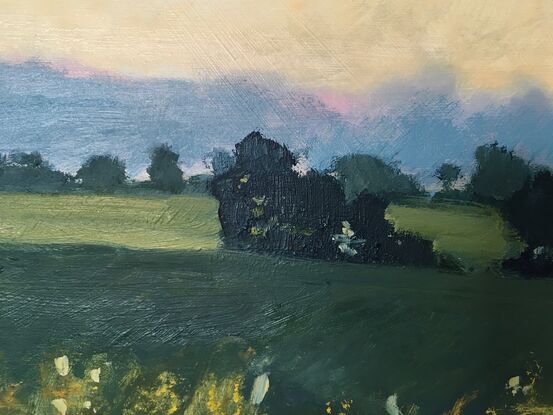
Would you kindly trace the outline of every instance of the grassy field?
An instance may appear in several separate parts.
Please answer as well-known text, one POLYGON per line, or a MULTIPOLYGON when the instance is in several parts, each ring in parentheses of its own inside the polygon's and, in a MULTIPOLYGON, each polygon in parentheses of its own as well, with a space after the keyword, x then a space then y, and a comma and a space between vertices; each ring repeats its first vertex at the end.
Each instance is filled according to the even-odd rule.
MULTIPOLYGON (((137 249, 214 249, 220 246, 216 199, 206 196, 130 196, 2 194, 0 198, 0 242, 50 244, 55 243, 90 244, 127 247, 137 249)), ((434 241, 435 250, 455 256, 466 269, 475 268, 481 269, 499 263, 503 257, 518 253, 522 246, 509 230, 497 212, 486 207, 448 203, 431 203, 417 198, 400 204, 391 205, 387 211, 387 218, 392 221, 397 229, 415 232, 434 241)))
POLYGON ((467 269, 476 268, 480 269, 497 264, 505 257, 514 256, 521 252, 523 246, 496 211, 488 207, 473 205, 449 203, 436 203, 414 199, 403 204, 390 205, 385 215, 394 225, 396 229, 415 232, 426 238, 434 241, 434 247, 436 251, 452 255, 467 269))
MULTIPOLYGON (((212 197, 112 196, 2 194, 0 198, 0 328, 0 410, 14 402, 6 385, 16 385, 23 410, 12 414, 52 415, 52 399, 63 396, 71 407, 89 399, 107 415, 177 413, 197 407, 206 408, 214 395, 221 402, 247 402, 255 376, 268 372, 271 386, 260 410, 240 407, 241 414, 286 414, 295 415, 328 413, 328 401, 336 414, 344 401, 354 403, 347 415, 366 414, 387 415, 383 405, 388 396, 397 393, 405 414, 410 403, 420 406, 420 414, 443 414, 464 394, 478 389, 478 398, 464 414, 485 413, 486 408, 512 404, 503 386, 508 379, 525 373, 533 359, 545 368, 537 393, 553 405, 553 379, 544 372, 552 367, 551 281, 479 277, 487 273, 461 276, 434 269, 307 261, 219 249, 217 203, 212 197), (52 359, 66 354, 72 364, 70 381, 57 378, 52 359), (85 368, 103 364, 100 390, 93 389, 85 368), (165 409, 146 412, 138 409, 160 403, 156 391, 170 389, 165 409), (27 405, 39 405, 39 410, 27 411, 27 405)), ((496 263, 516 242, 495 212, 481 207, 411 201, 389 207, 387 215, 399 228, 417 232, 435 240, 435 248, 476 264, 496 263)))
MULTIPOLYGON (((386 397, 397 392, 400 405, 418 404, 421 415, 445 414, 463 394, 479 390, 478 401, 462 415, 483 414, 489 406, 503 407, 509 397, 503 386, 511 376, 523 375, 533 358, 544 368, 543 378, 538 381, 540 398, 553 399, 552 357, 553 321, 550 317, 553 288, 551 281, 459 276, 434 269, 376 266, 299 260, 223 250, 199 251, 145 251, 97 246, 0 245, 0 333, 0 414, 7 415, 2 409, 2 374, 6 384, 22 384, 19 396, 23 403, 50 396, 42 411, 15 412, 19 414, 54 415, 49 399, 61 394, 71 404, 79 399, 99 399, 98 393, 79 387, 78 379, 85 379, 84 365, 100 363, 77 362, 95 357, 112 362, 118 381, 112 381, 106 365, 102 365, 100 386, 105 394, 118 397, 112 408, 97 411, 104 415, 125 415, 184 414, 196 391, 206 390, 202 378, 213 372, 217 378, 215 395, 220 398, 219 387, 233 396, 234 384, 247 402, 254 377, 266 371, 270 375, 270 389, 258 414, 285 415, 325 414, 325 403, 332 400, 332 414, 338 414, 341 400, 353 400, 353 407, 346 415, 389 415, 383 408, 386 397), (167 370, 175 376, 179 411, 122 411, 134 408, 133 399, 163 388, 156 379, 167 370), (54 371, 53 358, 68 355, 74 377, 51 386, 49 375, 41 378, 41 364, 54 371), (142 375, 136 378, 138 389, 118 383, 137 369, 142 375)), ((244 407, 241 415, 255 415, 244 407)), ((233 410, 210 413, 235 414, 233 410)))
POLYGON ((127 196, 10 194, 0 194, 0 242, 7 242, 49 244, 55 243, 90 244, 121 246, 138 249, 216 249, 219 244, 219 224, 217 216, 217 202, 213 198, 201 196, 127 196))

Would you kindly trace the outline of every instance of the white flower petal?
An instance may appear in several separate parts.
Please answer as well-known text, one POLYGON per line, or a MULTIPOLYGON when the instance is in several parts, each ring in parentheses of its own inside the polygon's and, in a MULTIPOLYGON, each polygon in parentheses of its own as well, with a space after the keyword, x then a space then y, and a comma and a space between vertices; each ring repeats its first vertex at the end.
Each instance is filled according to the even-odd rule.
POLYGON ((259 405, 263 400, 269 388, 269 379, 268 374, 264 373, 264 374, 258 376, 254 381, 253 385, 250 399, 251 403, 255 405, 259 405))
POLYGON ((58 412, 61 415, 66 415, 67 409, 67 403, 65 399, 61 398, 62 399, 56 399, 51 401, 51 403, 58 412))
POLYGON ((60 376, 67 376, 69 372, 70 369, 68 357, 65 355, 54 359, 54 363, 57 371, 60 376))

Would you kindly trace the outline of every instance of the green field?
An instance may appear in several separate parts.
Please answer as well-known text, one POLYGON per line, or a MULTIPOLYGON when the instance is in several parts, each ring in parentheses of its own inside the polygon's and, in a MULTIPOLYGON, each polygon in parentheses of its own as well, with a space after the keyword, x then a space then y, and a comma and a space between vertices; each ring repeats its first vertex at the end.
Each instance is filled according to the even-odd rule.
MULTIPOLYGON (((215 249, 220 246, 219 234, 220 228, 217 216, 217 200, 207 196, 130 196, 2 194, 0 198, 0 242, 34 243, 39 244, 90 244, 126 247, 136 249, 215 249)), ((432 203, 422 200, 414 199, 402 204, 391 205, 387 211, 387 217, 397 229, 411 231, 434 241, 435 250, 454 256, 466 269, 475 268, 480 269, 496 265, 505 257, 520 252, 522 246, 509 230, 497 212, 487 207, 449 203, 432 203)))
POLYGON ((9 242, 47 244, 92 244, 127 247, 137 249, 216 249, 219 245, 219 224, 217 216, 217 202, 213 198, 201 196, 127 196, 10 194, 0 194, 0 242, 9 242))
POLYGON ((467 269, 475 268, 480 269, 499 265, 502 259, 519 254, 523 250, 523 245, 495 210, 484 206, 450 203, 434 203, 429 201, 415 199, 401 204, 390 205, 386 213, 386 218, 393 223, 396 229, 418 233, 425 238, 434 241, 434 250, 451 255, 467 269))
MULTIPOLYGON (((19 415, 54 415, 51 399, 63 397, 71 408, 66 415, 80 413, 73 410, 89 400, 106 415, 201 414, 223 413, 206 410, 226 405, 224 413, 303 415, 337 413, 343 402, 353 402, 348 415, 389 415, 383 408, 387 397, 397 393, 405 415, 412 403, 420 407, 419 415, 447 413, 461 396, 476 390, 480 394, 464 415, 513 404, 504 388, 508 378, 525 373, 535 360, 545 369, 536 387, 540 403, 553 405, 553 380, 545 371, 553 369, 550 280, 530 281, 514 278, 480 278, 492 272, 462 276, 433 269, 302 260, 220 249, 216 200, 200 196, 118 196, 2 194, 0 200, 0 333, 0 414, 19 415), (247 405, 255 376, 268 372, 271 386, 260 408, 247 405), (53 359, 66 354, 72 364, 69 378, 58 377, 53 359), (87 370, 102 364, 102 384, 91 383, 87 370), (13 399, 9 387, 19 388, 13 399)), ((430 203, 415 200, 389 207, 387 214, 399 228, 414 231, 434 240, 437 249, 476 264, 496 263, 515 242, 496 213, 481 207, 430 203)))

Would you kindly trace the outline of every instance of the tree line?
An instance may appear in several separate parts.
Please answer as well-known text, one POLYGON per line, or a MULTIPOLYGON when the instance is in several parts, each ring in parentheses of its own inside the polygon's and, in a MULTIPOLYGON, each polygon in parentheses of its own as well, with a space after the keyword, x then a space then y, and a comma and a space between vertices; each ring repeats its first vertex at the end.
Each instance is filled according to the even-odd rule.
MULTIPOLYGON (((321 171, 313 169, 303 173, 297 169, 298 159, 287 147, 264 137, 258 132, 252 132, 235 146, 234 152, 216 149, 204 157, 214 173, 209 177, 194 177, 185 181, 179 164, 179 155, 166 144, 159 145, 150 151, 149 181, 138 183, 129 181, 124 160, 112 155, 95 155, 88 158, 74 175, 56 170, 38 152, 4 155, 0 157, 0 189, 6 191, 57 192, 83 190, 98 192, 111 192, 123 189, 153 190, 178 194, 188 187, 196 191, 210 191, 220 202, 219 216, 226 242, 230 245, 328 259, 343 259, 354 262, 405 263, 428 264, 439 262, 432 251, 430 242, 410 233, 399 233, 383 218, 388 204, 400 197, 429 195, 423 186, 411 175, 403 173, 397 165, 367 154, 352 154, 337 158, 329 169, 321 171)), ((454 200, 480 203, 495 207, 526 243, 528 247, 520 258, 506 261, 504 265, 533 275, 553 273, 553 221, 548 217, 553 210, 553 177, 549 168, 531 163, 496 143, 478 146, 474 154, 476 166, 469 178, 463 178, 461 166, 444 162, 434 173, 442 188, 432 196, 433 200, 454 200)))
POLYGON ((2 155, 0 159, 0 189, 6 191, 49 192, 63 192, 81 189, 96 192, 107 193, 120 190, 145 189, 151 189, 164 192, 179 193, 187 188, 199 191, 207 191, 207 184, 203 178, 193 177, 185 181, 182 170, 179 166, 179 154, 173 151, 169 145, 162 144, 152 149, 150 153, 150 164, 147 169, 149 180, 141 183, 130 181, 127 174, 125 161, 116 156, 106 154, 89 156, 74 175, 64 172, 58 171, 37 152, 2 155))
MULTIPOLYGON (((253 132, 236 145, 233 163, 217 171, 212 182, 212 193, 220 202, 219 215, 226 243, 230 246, 326 259, 356 262, 414 264, 418 265, 447 264, 448 258, 437 257, 432 248, 432 243, 408 232, 397 232, 385 218, 385 211, 390 202, 398 198, 428 194, 413 176, 402 173, 398 166, 367 154, 354 154, 338 158, 330 169, 323 171, 311 170, 302 175, 296 170, 297 158, 287 147, 264 137, 258 132, 253 132)), ((527 248, 519 258, 505 261, 503 265, 533 275, 550 275, 553 271, 553 223, 549 216, 553 210, 553 176, 548 168, 530 163, 506 148, 494 143, 479 146, 475 152, 475 170, 463 186, 458 185, 461 178, 461 167, 451 163, 444 163, 436 169, 435 176, 441 183, 441 190, 432 196, 434 200, 452 199, 490 205, 496 208, 527 244, 527 248)))

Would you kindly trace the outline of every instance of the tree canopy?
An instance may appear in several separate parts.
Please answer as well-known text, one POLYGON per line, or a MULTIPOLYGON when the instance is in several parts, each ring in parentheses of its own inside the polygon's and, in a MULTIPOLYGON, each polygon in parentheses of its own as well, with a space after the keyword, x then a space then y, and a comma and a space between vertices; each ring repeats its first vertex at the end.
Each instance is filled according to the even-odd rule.
POLYGON ((470 190, 480 199, 492 201, 502 201, 508 199, 512 194, 521 189, 530 177, 530 168, 528 162, 517 156, 506 148, 495 143, 487 145, 478 146, 475 152, 476 168, 469 185, 470 190))
POLYGON ((171 148, 168 144, 163 144, 154 148, 151 153, 151 165, 146 169, 152 184, 157 189, 174 193, 178 193, 182 191, 184 187, 183 172, 178 165, 179 155, 171 149, 171 148))
POLYGON ((442 190, 446 192, 451 190, 454 184, 461 176, 461 167, 451 163, 443 163, 440 167, 436 169, 434 175, 442 184, 442 190))
POLYGON ((352 201, 363 192, 380 196, 385 196, 393 194, 398 195, 413 195, 422 193, 422 188, 412 176, 403 173, 396 166, 389 164, 378 158, 370 155, 362 154, 355 154, 342 157, 336 160, 333 171, 336 177, 343 187, 347 201, 352 201))
POLYGON ((77 171, 76 178, 82 182, 82 187, 98 191, 109 191, 125 183, 127 176, 125 163, 117 157, 109 155, 95 155, 88 158, 79 170, 77 171))

